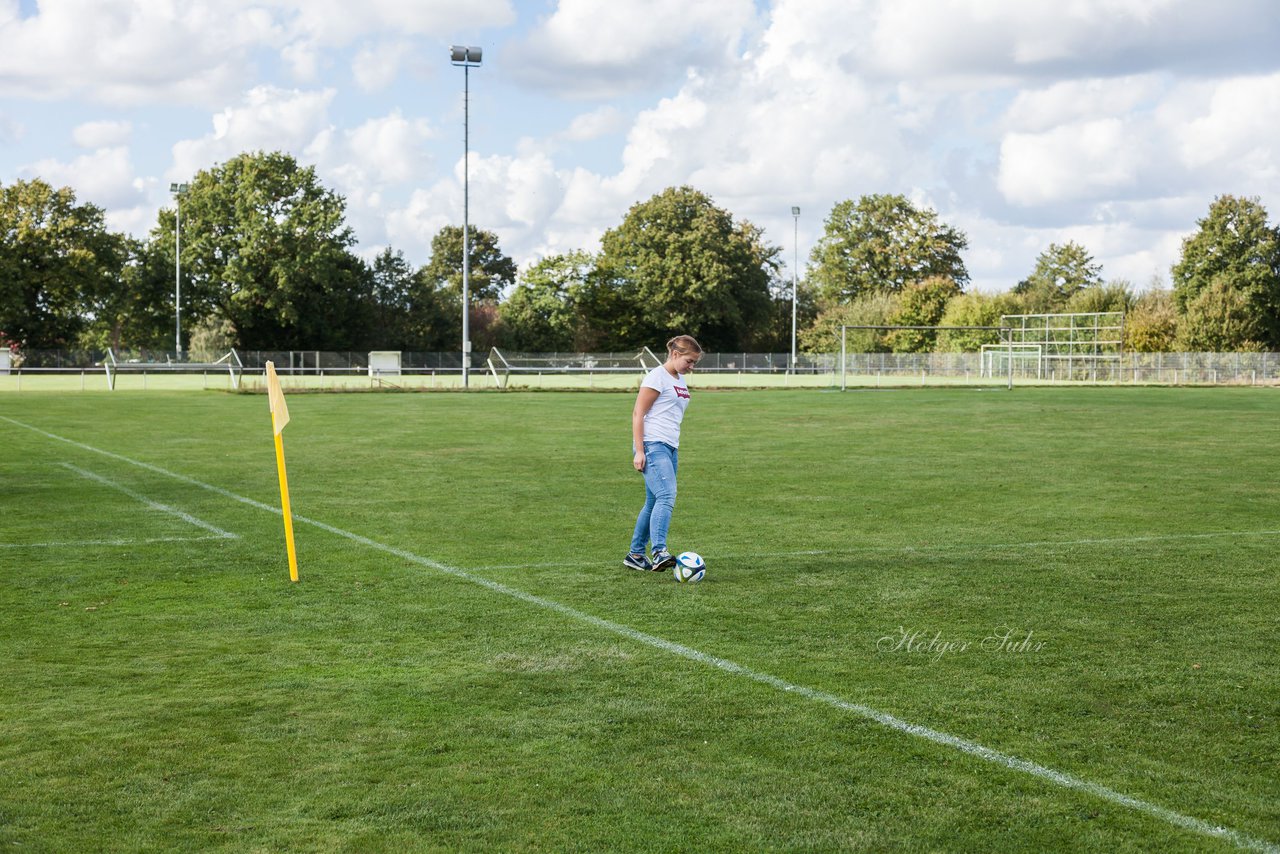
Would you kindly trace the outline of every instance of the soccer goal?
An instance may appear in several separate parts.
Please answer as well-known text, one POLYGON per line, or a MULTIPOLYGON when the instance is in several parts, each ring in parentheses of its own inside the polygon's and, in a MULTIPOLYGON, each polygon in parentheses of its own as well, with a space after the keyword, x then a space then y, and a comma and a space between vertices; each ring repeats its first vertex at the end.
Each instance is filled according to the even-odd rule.
POLYGON ((1016 376, 1024 378, 1033 377, 1039 380, 1043 375, 1043 347, 1039 344, 1017 344, 1007 342, 998 344, 982 344, 980 352, 980 368, 983 376, 989 378, 1000 378, 1016 376))
POLYGON ((495 347, 490 350, 486 363, 497 388, 521 387, 530 388, 582 387, 582 375, 587 377, 587 387, 631 387, 646 373, 663 363, 648 347, 625 353, 537 353, 503 352, 495 347))
POLYGON ((236 350, 232 349, 225 355, 215 360, 202 362, 162 361, 148 361, 140 359, 119 360, 113 349, 108 349, 106 355, 100 363, 105 373, 109 390, 116 390, 118 377, 123 374, 135 374, 141 376, 143 387, 146 387, 148 376, 170 376, 182 374, 195 374, 206 375, 210 372, 220 373, 225 370, 229 375, 232 388, 239 389, 244 366, 236 350))

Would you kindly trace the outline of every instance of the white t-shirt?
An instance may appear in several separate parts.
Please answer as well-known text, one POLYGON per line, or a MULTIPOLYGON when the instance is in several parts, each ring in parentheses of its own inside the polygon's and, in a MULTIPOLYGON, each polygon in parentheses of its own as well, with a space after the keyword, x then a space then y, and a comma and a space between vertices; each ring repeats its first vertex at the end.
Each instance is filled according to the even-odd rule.
POLYGON ((641 386, 659 391, 658 397, 644 418, 644 442, 661 441, 673 447, 679 447, 680 427, 684 413, 690 402, 690 393, 682 375, 673 377, 663 365, 649 371, 641 386))

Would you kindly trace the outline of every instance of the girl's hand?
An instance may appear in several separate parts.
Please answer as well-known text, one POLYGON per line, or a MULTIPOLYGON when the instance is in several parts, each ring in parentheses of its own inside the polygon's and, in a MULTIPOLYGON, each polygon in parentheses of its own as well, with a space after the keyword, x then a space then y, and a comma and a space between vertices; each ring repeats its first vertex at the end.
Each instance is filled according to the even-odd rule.
POLYGON ((645 470, 646 459, 643 451, 637 451, 634 456, 633 463, 634 467, 637 471, 642 472, 645 470))

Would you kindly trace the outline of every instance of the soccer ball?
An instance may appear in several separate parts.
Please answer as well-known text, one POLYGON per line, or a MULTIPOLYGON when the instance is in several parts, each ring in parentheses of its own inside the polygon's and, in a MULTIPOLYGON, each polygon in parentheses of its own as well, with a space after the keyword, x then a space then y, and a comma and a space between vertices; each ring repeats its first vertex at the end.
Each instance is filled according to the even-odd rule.
POLYGON ((684 552, 677 557, 673 572, 673 577, 677 582, 686 583, 693 583, 700 582, 706 575, 706 563, 699 554, 692 552, 684 552))

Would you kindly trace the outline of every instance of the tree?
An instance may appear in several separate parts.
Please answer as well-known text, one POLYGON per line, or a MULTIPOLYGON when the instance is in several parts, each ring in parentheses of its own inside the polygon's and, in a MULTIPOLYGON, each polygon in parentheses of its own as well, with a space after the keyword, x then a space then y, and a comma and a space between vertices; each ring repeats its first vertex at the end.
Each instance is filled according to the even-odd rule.
MULTIPOLYGON (((897 311, 891 319, 891 324, 906 326, 933 326, 938 324, 945 313, 948 302, 961 294, 960 286, 952 279, 944 276, 934 276, 922 281, 909 283, 901 292, 897 311)), ((890 331, 888 339, 893 352, 925 352, 933 349, 936 342, 936 332, 910 328, 890 331)))
POLYGON ((1235 284, 1232 274, 1224 272, 1215 277, 1210 286, 1187 303, 1180 327, 1179 345, 1181 349, 1194 352, 1220 352, 1261 351, 1267 349, 1262 341, 1264 327, 1249 294, 1235 284))
MULTIPOLYGON (((749 352, 779 353, 791 351, 793 310, 792 299, 792 281, 775 277, 770 287, 770 303, 766 322, 742 343, 743 349, 749 352)), ((801 334, 816 321, 820 311, 816 295, 806 280, 798 280, 795 320, 797 334, 797 348, 804 350, 798 343, 801 334)))
MULTIPOLYGON (((847 303, 827 303, 819 312, 812 324, 799 333, 799 346, 806 353, 835 353, 841 351, 841 326, 886 326, 897 313, 900 295, 883 291, 871 291, 847 303)), ((887 333, 878 329, 845 330, 845 345, 847 352, 890 352, 887 333)))
POLYGON ((1072 241, 1065 244, 1053 243, 1037 257, 1035 268, 1029 276, 1014 287, 1013 292, 1021 297, 1025 313, 1048 313, 1061 311, 1073 295, 1083 289, 1102 286, 1101 267, 1083 246, 1072 241))
MULTIPOLYGON (((1195 302, 1202 294, 1216 287, 1220 293, 1209 301, 1217 306, 1211 310, 1209 304, 1200 304, 1197 323, 1208 320, 1205 312, 1226 311, 1225 291, 1237 291, 1243 298, 1243 310, 1254 317, 1257 326, 1250 334, 1270 349, 1280 349, 1280 229, 1268 224, 1266 211, 1258 199, 1225 195, 1215 198, 1206 217, 1198 221, 1198 230, 1183 241, 1181 259, 1172 268, 1174 297, 1180 311, 1189 315, 1195 302)), ((1198 332, 1190 332, 1196 340, 1208 340, 1198 332)))
POLYGON ((501 306, 501 315, 506 331, 504 341, 516 351, 547 352, 589 349, 588 319, 583 314, 589 303, 595 264, 593 256, 581 250, 542 258, 523 273, 518 284, 501 306))
POLYGON ((1127 312, 1135 301, 1130 283, 1122 279, 1117 279, 1105 284, 1097 284, 1088 286, 1076 291, 1067 301, 1063 308, 1066 312, 1077 313, 1127 312))
POLYGON ((1125 320, 1124 350, 1138 352, 1168 352, 1174 349, 1178 335, 1178 314, 1172 292, 1166 289, 1157 289, 1148 292, 1137 298, 1132 308, 1127 314, 1125 320))
MULTIPOLYGON (((1017 313, 1017 301, 1009 294, 994 295, 979 293, 970 293, 957 296, 949 302, 939 324, 943 326, 997 327, 1001 325, 1003 315, 1017 313)), ((972 329, 968 330, 943 330, 938 333, 935 349, 939 352, 980 352, 983 344, 995 344, 1001 341, 1000 332, 996 329, 987 330, 972 329)))
POLYGON ((78 204, 71 188, 56 189, 40 179, 0 186, 0 335, 30 350, 73 347, 93 319, 93 310, 121 289, 121 270, 128 254, 124 236, 107 231, 103 210, 89 203, 78 204))
MULTIPOLYGON (((487 300, 496 303, 506 289, 515 283, 517 271, 516 264, 500 250, 497 234, 469 225, 471 259, 468 274, 469 298, 478 302, 487 300)), ((462 228, 458 226, 444 226, 432 239, 430 261, 422 271, 425 280, 435 287, 461 295, 463 274, 463 251, 462 228)))
MULTIPOLYGON (((341 196, 322 187, 312 167, 300 167, 291 156, 279 152, 242 154, 195 176, 181 200, 183 315, 196 325, 213 313, 233 324, 239 346, 248 348, 351 349, 367 347, 376 341, 370 269, 349 251, 355 239, 345 223, 345 202, 341 196)), ((173 257, 175 212, 163 210, 152 238, 173 257)))
MULTIPOLYGON (((486 350, 497 342, 501 325, 498 310, 498 301, 503 292, 516 282, 517 264, 501 251, 496 234, 470 225, 468 229, 470 246, 470 264, 468 272, 469 336, 474 352, 486 350)), ((417 300, 425 319, 428 306, 441 313, 448 328, 444 337, 454 342, 460 342, 463 268, 463 232, 460 226, 445 226, 433 237, 431 259, 419 272, 417 300)), ((440 349, 456 349, 457 343, 444 345, 440 349)))
POLYGON ((399 338, 399 329, 409 311, 411 294, 415 278, 414 270, 400 251, 388 246, 374 258, 371 268, 372 291, 378 327, 388 334, 388 338, 399 338))
POLYGON ((811 252, 809 278, 826 301, 837 303, 850 301, 864 294, 878 291, 899 292, 908 284, 937 276, 948 277, 962 287, 970 280, 960 253, 969 245, 963 232, 941 222, 934 210, 917 208, 903 195, 868 195, 855 202, 847 199, 835 205, 825 223, 823 235, 811 252))
POLYGON ((124 238, 126 254, 123 267, 119 272, 119 285, 89 298, 88 323, 79 338, 82 345, 91 349, 125 351, 149 350, 165 352, 175 350, 174 269, 171 258, 159 253, 150 242, 124 238))
POLYGON ((189 329, 189 350, 192 361, 211 361, 226 355, 236 344, 235 328, 231 322, 216 315, 210 315, 189 329))
POLYGON ((461 339, 460 298, 452 299, 429 282, 421 270, 415 271, 400 251, 388 247, 376 256, 371 266, 372 290, 375 320, 382 346, 414 351, 439 351, 457 348, 461 339))
POLYGON ((601 285, 617 290, 616 299, 608 302, 618 312, 611 318, 621 346, 637 346, 661 343, 675 333, 692 334, 709 351, 736 350, 769 322, 769 287, 781 249, 764 242, 762 230, 747 221, 735 222, 731 214, 715 205, 710 197, 690 187, 670 188, 631 208, 621 225, 605 232, 598 264, 601 285))

